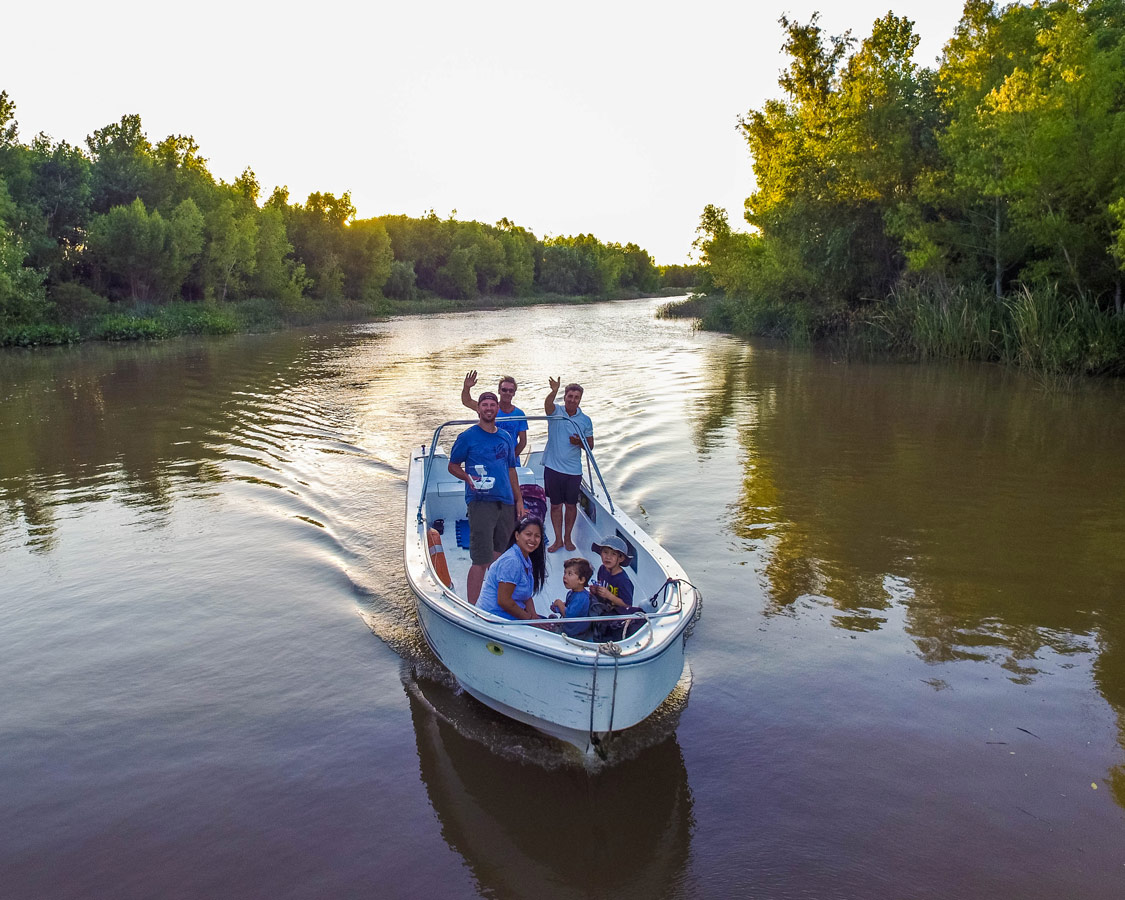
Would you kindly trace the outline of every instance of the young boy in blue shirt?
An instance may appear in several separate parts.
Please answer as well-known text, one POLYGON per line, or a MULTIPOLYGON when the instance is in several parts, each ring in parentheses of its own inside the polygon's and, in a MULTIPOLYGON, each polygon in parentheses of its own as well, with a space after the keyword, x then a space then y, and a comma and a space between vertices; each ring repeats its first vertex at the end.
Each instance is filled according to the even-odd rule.
MULTIPOLYGON (((580 556, 565 560, 563 582, 568 591, 565 600, 556 599, 552 605, 553 609, 565 618, 580 618, 589 616, 590 598, 587 586, 593 574, 593 569, 589 562, 580 556)), ((581 638, 585 636, 591 626, 589 622, 560 623, 561 630, 571 637, 581 638)))

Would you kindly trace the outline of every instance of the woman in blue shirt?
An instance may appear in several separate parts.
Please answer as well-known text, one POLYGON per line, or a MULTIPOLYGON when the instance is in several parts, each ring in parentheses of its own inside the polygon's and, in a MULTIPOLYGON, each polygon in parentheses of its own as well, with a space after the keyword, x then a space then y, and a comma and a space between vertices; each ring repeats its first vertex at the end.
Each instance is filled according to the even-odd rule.
POLYGON ((534 516, 526 516, 518 520, 507 550, 490 565, 485 576, 477 603, 481 610, 508 619, 533 619, 542 618, 535 611, 532 598, 544 585, 546 570, 545 551, 543 540, 542 522, 534 516))

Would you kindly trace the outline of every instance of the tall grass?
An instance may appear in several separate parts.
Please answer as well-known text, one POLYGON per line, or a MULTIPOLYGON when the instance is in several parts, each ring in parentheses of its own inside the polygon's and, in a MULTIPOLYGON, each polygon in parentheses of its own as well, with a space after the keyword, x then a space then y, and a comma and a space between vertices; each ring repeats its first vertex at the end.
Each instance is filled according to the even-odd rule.
POLYGON ((662 304, 656 309, 655 314, 657 318, 666 319, 685 318, 700 319, 704 318, 709 306, 715 302, 714 298, 699 294, 691 294, 687 298, 662 304))
POLYGON ((935 290, 911 286, 898 289, 891 296, 859 314, 852 326, 861 332, 871 331, 874 345, 891 352, 920 359, 947 358, 989 360, 1002 358, 1004 303, 985 290, 961 287, 935 290))
POLYGON ((948 358, 994 361, 1051 374, 1125 374, 1125 318, 1099 309, 1093 301, 1064 295, 1055 286, 1023 287, 1000 299, 985 288, 901 288, 862 317, 862 327, 875 329, 893 350, 919 359, 948 358))
POLYGON ((1125 317, 1099 309, 1093 301, 1064 295, 1054 286, 1023 286, 1008 296, 998 298, 986 287, 909 284, 900 286, 886 299, 852 310, 816 306, 804 301, 783 301, 761 297, 741 298, 708 298, 700 303, 702 327, 745 334, 784 338, 795 344, 827 343, 849 355, 888 355, 912 359, 963 359, 998 362, 1035 371, 1053 382, 1082 374, 1125 375, 1125 317))

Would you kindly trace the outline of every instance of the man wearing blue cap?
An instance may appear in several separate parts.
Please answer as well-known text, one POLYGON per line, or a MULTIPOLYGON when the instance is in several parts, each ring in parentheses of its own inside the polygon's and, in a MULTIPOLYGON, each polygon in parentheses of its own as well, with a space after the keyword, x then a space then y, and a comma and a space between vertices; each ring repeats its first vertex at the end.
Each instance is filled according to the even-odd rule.
POLYGON ((487 568, 507 547, 517 519, 523 515, 523 504, 518 483, 517 465, 512 438, 495 424, 500 402, 493 392, 484 392, 477 399, 478 423, 459 434, 450 451, 448 471, 466 484, 465 495, 470 532, 470 567, 467 578, 466 599, 474 605, 477 601, 487 568))

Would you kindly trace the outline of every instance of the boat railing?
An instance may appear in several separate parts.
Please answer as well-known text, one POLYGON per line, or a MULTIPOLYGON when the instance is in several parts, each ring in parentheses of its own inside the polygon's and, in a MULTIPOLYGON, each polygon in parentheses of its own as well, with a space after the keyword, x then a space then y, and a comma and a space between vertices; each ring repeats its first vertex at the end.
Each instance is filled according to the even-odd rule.
POLYGON ((605 641, 585 641, 571 637, 562 632, 555 632, 551 626, 580 623, 635 622, 640 622, 641 626, 624 640, 643 637, 646 639, 630 649, 633 653, 642 649, 654 640, 654 627, 651 619, 662 617, 658 614, 654 615, 639 613, 614 616, 578 617, 554 618, 542 618, 530 620, 508 620, 491 614, 481 613, 492 624, 513 627, 531 627, 557 634, 570 643, 575 643, 587 648, 595 646, 605 641))
MULTIPOLYGON (((668 578, 649 599, 641 602, 651 604, 653 611, 643 613, 650 618, 666 618, 680 615, 684 610, 683 583, 680 578, 668 578), (663 601, 657 603, 657 597, 666 596, 671 592, 671 602, 668 609, 657 611, 664 605, 663 601)), ((440 588, 443 596, 489 622, 500 624, 519 624, 524 620, 507 620, 484 613, 474 605, 469 603, 441 580, 433 564, 432 556, 425 553, 424 557, 427 573, 440 588)), ((587 619, 574 619, 574 621, 608 621, 632 618, 633 614, 625 614, 617 616, 600 616, 587 619)), ((419 531, 419 539, 424 545, 425 539, 423 529, 427 523, 422 521, 418 523, 419 531)))
MULTIPOLYGON (((670 618, 680 616, 684 612, 683 583, 680 578, 668 578, 646 602, 652 605, 653 612, 629 613, 610 616, 579 617, 567 618, 566 622, 604 622, 634 620, 640 614, 647 620, 670 618), (671 591, 672 601, 667 609, 659 611, 664 602, 657 603, 657 596, 666 595, 671 591)), ((471 604, 443 582, 434 567, 432 558, 427 552, 424 556, 424 563, 427 573, 438 587, 445 598, 485 622, 502 626, 540 625, 544 622, 561 620, 542 619, 530 620, 510 620, 482 611, 476 605, 471 604)), ((424 545, 425 541, 423 530, 427 525, 422 519, 419 523, 419 539, 424 545)))
MULTIPOLYGON (((654 638, 654 621, 679 616, 683 613, 682 603, 676 603, 673 608, 660 612, 636 612, 616 615, 556 618, 539 618, 531 620, 508 619, 486 612, 471 604, 441 581, 434 569, 431 557, 427 553, 424 558, 427 571, 446 599, 483 622, 493 626, 504 628, 537 627, 543 630, 544 625, 578 623, 582 622, 593 623, 627 622, 641 620, 647 628, 648 638, 645 644, 630 648, 632 653, 642 649, 654 638)), ((558 633, 569 642, 584 645, 595 645, 599 642, 577 641, 562 633, 558 633)), ((640 634, 639 630, 631 634, 630 638, 640 634)))
POLYGON ((568 617, 564 619, 509 620, 481 610, 475 605, 470 603, 442 582, 434 569, 431 557, 427 553, 424 558, 427 572, 440 588, 443 596, 456 604, 465 611, 490 624, 515 627, 541 625, 546 622, 603 622, 630 621, 642 616, 647 620, 670 618, 681 615, 683 611, 682 601, 677 593, 677 602, 669 610, 588 617, 568 617))
MULTIPOLYGON (((611 514, 616 514, 612 499, 593 454, 592 450, 578 426, 572 419, 553 416, 541 415, 531 416, 525 415, 505 417, 507 421, 544 421, 564 424, 572 429, 579 438, 587 463, 587 472, 595 474, 611 514)), ((469 426, 478 424, 479 419, 463 419, 444 422, 436 428, 427 454, 416 520, 420 523, 424 521, 423 511, 440 434, 444 428, 451 426, 469 426)), ((593 485, 593 474, 587 480, 593 485)))

